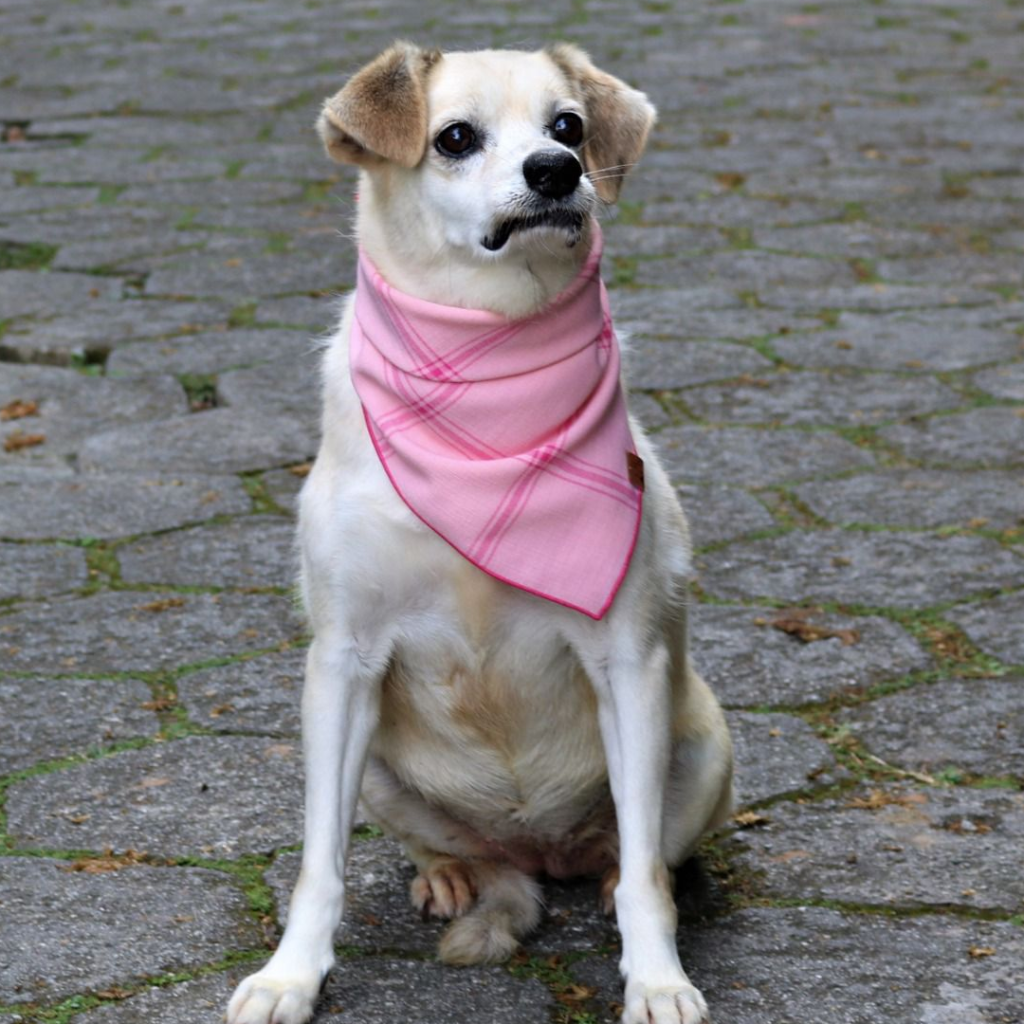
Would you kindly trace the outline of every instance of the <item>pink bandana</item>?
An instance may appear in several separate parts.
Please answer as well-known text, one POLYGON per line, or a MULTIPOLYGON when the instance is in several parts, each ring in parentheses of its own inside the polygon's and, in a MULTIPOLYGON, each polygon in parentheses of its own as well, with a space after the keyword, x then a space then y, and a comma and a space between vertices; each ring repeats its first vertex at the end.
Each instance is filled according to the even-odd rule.
POLYGON ((599 267, 603 239, 596 227, 592 250, 578 277, 539 314, 512 322, 493 312, 440 305, 407 295, 389 286, 361 252, 351 345, 351 372, 377 453, 395 489, 410 509, 470 562, 503 582, 600 619, 610 606, 626 572, 639 531, 643 468, 631 437, 619 377, 620 359, 599 267))

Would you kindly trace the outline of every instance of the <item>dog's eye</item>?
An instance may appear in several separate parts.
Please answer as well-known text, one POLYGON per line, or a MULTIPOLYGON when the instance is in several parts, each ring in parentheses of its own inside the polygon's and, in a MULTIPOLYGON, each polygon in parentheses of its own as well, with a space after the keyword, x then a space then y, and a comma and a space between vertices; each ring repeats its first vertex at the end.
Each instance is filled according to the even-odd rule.
POLYGON ((576 114, 568 111, 558 114, 551 126, 552 137, 557 141, 571 147, 579 147, 583 137, 583 120, 576 114))
POLYGON ((443 155, 452 156, 464 156, 476 146, 476 134, 469 124, 462 122, 458 122, 447 127, 439 133, 435 141, 435 146, 443 155))

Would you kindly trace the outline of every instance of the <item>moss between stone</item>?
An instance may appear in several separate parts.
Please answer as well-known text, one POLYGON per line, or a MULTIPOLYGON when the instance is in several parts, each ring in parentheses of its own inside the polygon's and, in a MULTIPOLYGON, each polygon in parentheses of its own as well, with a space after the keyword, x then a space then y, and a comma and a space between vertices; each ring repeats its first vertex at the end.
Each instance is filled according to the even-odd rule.
POLYGON ((28 243, 22 243, 10 241, 0 241, 0 271, 13 269, 28 270, 47 269, 59 250, 58 246, 38 242, 28 243))

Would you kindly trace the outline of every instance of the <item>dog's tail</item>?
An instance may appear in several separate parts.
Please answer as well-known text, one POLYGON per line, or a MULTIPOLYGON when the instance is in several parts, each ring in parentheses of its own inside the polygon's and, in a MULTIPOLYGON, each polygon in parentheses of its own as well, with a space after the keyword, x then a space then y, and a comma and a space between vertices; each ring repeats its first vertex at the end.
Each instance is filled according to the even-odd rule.
POLYGON ((477 863, 473 869, 478 891, 478 900, 468 914, 453 921, 444 932, 439 943, 439 955, 442 961, 455 965, 503 962, 515 951, 521 939, 539 923, 542 906, 542 890, 535 880, 510 865, 490 864, 485 867, 477 863))

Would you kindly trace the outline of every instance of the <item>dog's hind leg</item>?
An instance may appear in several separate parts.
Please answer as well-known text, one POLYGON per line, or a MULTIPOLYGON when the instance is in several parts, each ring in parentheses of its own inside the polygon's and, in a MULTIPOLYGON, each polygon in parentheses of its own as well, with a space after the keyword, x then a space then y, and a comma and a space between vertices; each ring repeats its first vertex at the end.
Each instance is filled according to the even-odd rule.
POLYGON ((662 846, 665 861, 670 868, 678 867, 693 853, 703 834, 724 824, 733 812, 732 745, 724 715, 706 683, 687 663, 686 700, 675 712, 674 741, 664 799, 662 846))
POLYGON ((502 962, 517 948, 520 939, 539 923, 542 904, 541 888, 534 879, 511 864, 495 859, 493 851, 476 833, 404 785, 381 759, 371 756, 363 779, 363 804, 370 817, 401 842, 418 871, 410 890, 414 907, 426 916, 454 919, 441 938, 439 952, 443 961, 459 965, 502 962))
POLYGON ((441 937, 438 953, 442 961, 455 965, 503 962, 514 952, 522 938, 536 927, 540 919, 542 904, 541 887, 537 881, 510 864, 494 861, 478 861, 467 865, 477 892, 476 902, 468 912, 452 921, 441 937))

